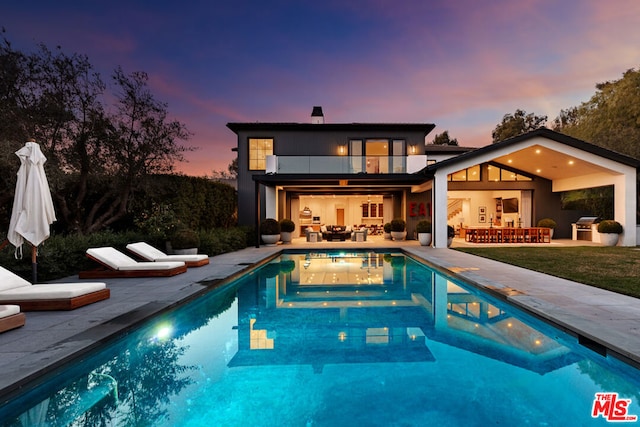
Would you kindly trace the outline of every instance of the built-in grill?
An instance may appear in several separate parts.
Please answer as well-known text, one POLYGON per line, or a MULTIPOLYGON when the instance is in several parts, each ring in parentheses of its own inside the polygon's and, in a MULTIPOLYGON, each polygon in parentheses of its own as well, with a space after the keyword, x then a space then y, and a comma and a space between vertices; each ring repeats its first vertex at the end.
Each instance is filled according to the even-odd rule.
POLYGON ((600 217, 594 216, 585 216, 579 218, 574 225, 575 227, 575 231, 574 235, 576 240, 582 240, 593 241, 593 232, 596 231, 597 224, 601 221, 600 217))

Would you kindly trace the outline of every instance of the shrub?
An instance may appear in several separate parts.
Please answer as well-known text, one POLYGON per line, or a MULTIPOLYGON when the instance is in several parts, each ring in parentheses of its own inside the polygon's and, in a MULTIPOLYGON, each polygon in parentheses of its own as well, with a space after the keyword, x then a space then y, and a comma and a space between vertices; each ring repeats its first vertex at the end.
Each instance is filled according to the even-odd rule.
POLYGON ((427 220, 422 220, 417 223, 416 228, 417 233, 431 233, 432 231, 432 226, 431 221, 427 220))
POLYGON ((295 229, 295 223, 290 219, 285 219, 287 218, 280 220, 280 230, 283 232, 293 232, 295 229))
MULTIPOLYGON (((158 239, 136 231, 117 232, 103 231, 87 235, 73 234, 65 236, 54 234, 38 247, 38 282, 45 282, 76 275, 81 271, 88 270, 96 268, 96 263, 88 259, 85 253, 87 248, 94 247, 111 246, 127 254, 126 245, 133 242, 144 241, 155 247, 164 248, 165 238, 158 239)), ((255 234, 251 229, 243 227, 232 227, 230 228, 218 228, 198 233, 201 242, 199 248, 201 252, 212 256, 235 251, 243 249, 254 244, 255 234)), ((15 259, 13 245, 0 251, 0 265, 17 274, 27 280, 31 282, 31 265, 30 248, 27 244, 24 250, 24 255, 22 259, 15 259)))
POLYGON ((537 225, 538 227, 542 227, 554 229, 557 225, 556 221, 550 218, 543 218, 538 221, 537 225))
POLYGON ((602 233, 606 233, 621 234, 623 231, 623 227, 619 222, 612 220, 604 220, 599 223, 597 228, 598 232, 602 233))
POLYGON ((391 231, 391 223, 386 223, 383 225, 383 229, 385 233, 390 233, 391 231))
POLYGON ((280 234, 280 224, 275 219, 271 218, 267 218, 261 222, 260 229, 260 233, 263 235, 275 235, 280 234))
POLYGON ((405 231, 406 223, 403 219, 399 218, 398 218, 391 220, 391 225, 390 225, 392 233, 393 232, 401 232, 405 231))
POLYGON ((187 228, 181 228, 174 233, 171 238, 171 244, 173 249, 181 249, 198 248, 200 245, 200 239, 198 235, 194 230, 187 228))

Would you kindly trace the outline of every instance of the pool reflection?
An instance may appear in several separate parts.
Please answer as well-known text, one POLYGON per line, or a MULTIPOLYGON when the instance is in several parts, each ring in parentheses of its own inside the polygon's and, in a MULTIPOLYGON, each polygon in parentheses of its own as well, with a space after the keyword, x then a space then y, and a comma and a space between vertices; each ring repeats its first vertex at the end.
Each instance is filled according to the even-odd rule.
POLYGON ((324 365, 340 363, 425 362, 436 360, 429 348, 429 340, 437 341, 541 373, 550 371, 574 362, 578 359, 568 348, 516 318, 497 302, 482 296, 472 288, 466 287, 399 254, 349 253, 289 254, 263 268, 254 284, 238 289, 238 351, 228 366, 308 364, 320 373, 324 365))

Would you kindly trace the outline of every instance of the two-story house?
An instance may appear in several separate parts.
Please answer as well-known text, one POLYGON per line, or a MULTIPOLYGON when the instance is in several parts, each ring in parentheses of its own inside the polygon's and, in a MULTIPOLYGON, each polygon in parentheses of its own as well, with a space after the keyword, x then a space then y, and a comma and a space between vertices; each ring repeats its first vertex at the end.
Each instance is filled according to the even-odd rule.
POLYGON ((226 125, 238 136, 238 224, 258 226, 263 218, 292 219, 298 231, 323 224, 362 226, 377 230, 394 218, 403 218, 407 224, 408 238, 412 238, 418 220, 427 218, 433 221, 434 247, 446 247, 447 223, 457 228, 492 226, 532 226, 542 217, 552 217, 558 222, 556 237, 571 238, 571 223, 590 212, 563 210, 561 200, 564 191, 605 186, 613 186, 615 218, 626 228, 620 244, 636 245, 637 172, 639 161, 546 129, 540 129, 500 143, 477 149, 426 144, 426 138, 436 125, 428 123, 325 123, 321 107, 314 107, 310 123, 230 123, 226 125))

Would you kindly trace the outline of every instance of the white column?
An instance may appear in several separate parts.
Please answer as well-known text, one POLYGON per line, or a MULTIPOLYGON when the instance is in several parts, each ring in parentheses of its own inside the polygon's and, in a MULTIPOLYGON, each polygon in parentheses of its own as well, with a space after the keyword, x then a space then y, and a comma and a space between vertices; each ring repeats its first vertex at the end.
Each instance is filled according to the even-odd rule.
POLYGON ((264 199, 265 207, 265 218, 272 218, 277 219, 277 192, 275 187, 271 187, 267 186, 265 189, 265 201, 264 199))
POLYGON ((432 203, 433 215, 432 228, 434 236, 433 241, 433 246, 436 248, 447 248, 447 192, 448 188, 447 175, 439 170, 435 173, 432 194, 432 203))
POLYGON ((619 244, 622 246, 637 246, 636 219, 637 199, 636 190, 636 178, 634 174, 629 173, 616 177, 614 187, 614 219, 620 223, 623 227, 623 232, 619 244))

